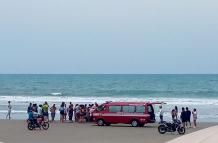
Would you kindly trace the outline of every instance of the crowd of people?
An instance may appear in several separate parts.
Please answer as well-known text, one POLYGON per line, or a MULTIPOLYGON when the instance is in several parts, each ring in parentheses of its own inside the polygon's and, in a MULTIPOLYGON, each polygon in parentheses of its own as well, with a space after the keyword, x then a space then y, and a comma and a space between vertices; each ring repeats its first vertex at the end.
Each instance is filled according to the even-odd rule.
POLYGON ((67 107, 67 104, 64 102, 63 101, 58 109, 54 103, 51 107, 50 107, 47 102, 43 102, 45 103, 39 105, 30 103, 27 109, 27 111, 28 115, 32 117, 32 113, 35 118, 39 116, 42 117, 43 117, 44 120, 53 122, 55 120, 56 114, 58 111, 60 114, 60 122, 63 123, 68 120, 68 121, 73 122, 73 121, 81 123, 85 122, 89 122, 92 121, 92 113, 98 106, 98 104, 97 103, 93 104, 75 104, 75 106, 74 106, 71 101, 67 107))
MULTIPOLYGON (((27 111, 29 118, 34 118, 41 117, 45 120, 53 122, 55 120, 56 114, 58 111, 60 114, 60 122, 63 123, 67 120, 71 122, 75 121, 80 123, 87 122, 91 122, 92 120, 92 114, 95 109, 99 107, 98 103, 92 104, 77 104, 73 105, 71 101, 68 106, 65 102, 62 102, 59 108, 58 109, 54 103, 50 108, 49 103, 45 102, 43 104, 37 105, 35 102, 34 104, 30 103, 27 109, 27 111)), ((197 110, 194 108, 192 112, 190 111, 188 107, 184 108, 183 106, 180 115, 179 114, 178 108, 176 105, 175 107, 171 112, 172 120, 179 119, 180 119, 184 127, 191 127, 191 115, 193 119, 193 127, 196 128, 197 126, 197 110)), ((6 116, 6 119, 11 119, 11 112, 12 108, 11 101, 8 101, 8 112, 6 116)), ((159 106, 159 112, 160 122, 163 122, 164 112, 162 106, 159 106)))
MULTIPOLYGON (((174 109, 173 108, 171 112, 172 120, 179 119, 180 119, 184 127, 191 127, 191 115, 193 119, 193 125, 194 123, 193 127, 196 128, 197 126, 197 110, 194 108, 192 112, 190 111, 188 107, 184 108, 183 106, 182 108, 182 110, 179 117, 179 113, 178 108, 176 105, 174 109)), ((163 122, 163 117, 164 113, 162 107, 163 106, 159 106, 159 112, 160 118, 160 122, 163 122)))

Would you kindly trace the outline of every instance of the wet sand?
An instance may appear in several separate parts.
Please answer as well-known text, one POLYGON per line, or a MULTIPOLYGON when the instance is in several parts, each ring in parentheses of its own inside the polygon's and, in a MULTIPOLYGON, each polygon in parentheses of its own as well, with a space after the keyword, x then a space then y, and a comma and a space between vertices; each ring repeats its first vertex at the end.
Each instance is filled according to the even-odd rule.
MULTIPOLYGON (((114 125, 107 127, 108 126, 103 127, 99 127, 94 124, 90 123, 86 123, 82 124, 78 123, 68 123, 60 124, 59 122, 51 123, 50 127, 47 131, 43 130, 39 130, 29 131, 27 128, 27 123, 24 121, 13 120, 9 121, 4 120, 0 120, 0 142, 7 143, 68 143, 72 142, 79 143, 112 143, 110 142, 117 143, 162 143, 181 136, 176 133, 168 133, 163 135, 159 134, 157 128, 157 124, 148 125, 144 127, 140 127, 134 128, 127 125, 114 125)), ((187 134, 202 129, 212 126, 217 125, 217 123, 200 123, 198 129, 188 128, 187 130, 187 134)))

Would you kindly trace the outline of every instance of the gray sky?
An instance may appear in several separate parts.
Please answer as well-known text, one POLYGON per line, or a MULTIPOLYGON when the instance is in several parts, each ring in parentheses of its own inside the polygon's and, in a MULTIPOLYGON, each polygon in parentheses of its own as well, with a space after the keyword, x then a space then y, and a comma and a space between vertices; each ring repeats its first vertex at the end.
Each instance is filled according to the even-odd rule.
POLYGON ((0 73, 218 73, 218 0, 183 0, 179 1, 173 0, 18 0, 2 0, 0 3, 0 73))

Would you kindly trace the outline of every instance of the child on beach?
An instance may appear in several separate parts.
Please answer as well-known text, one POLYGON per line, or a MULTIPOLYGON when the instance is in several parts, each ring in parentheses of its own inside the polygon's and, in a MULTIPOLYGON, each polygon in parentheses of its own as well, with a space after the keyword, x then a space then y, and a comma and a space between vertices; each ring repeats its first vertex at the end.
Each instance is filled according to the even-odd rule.
POLYGON ((194 128, 198 127, 197 126, 197 122, 196 124, 197 118, 197 111, 194 107, 194 110, 192 112, 193 118, 194 128))
POLYGON ((12 111, 11 101, 8 101, 8 112, 6 116, 6 120, 9 116, 9 121, 11 118, 11 109, 12 111))

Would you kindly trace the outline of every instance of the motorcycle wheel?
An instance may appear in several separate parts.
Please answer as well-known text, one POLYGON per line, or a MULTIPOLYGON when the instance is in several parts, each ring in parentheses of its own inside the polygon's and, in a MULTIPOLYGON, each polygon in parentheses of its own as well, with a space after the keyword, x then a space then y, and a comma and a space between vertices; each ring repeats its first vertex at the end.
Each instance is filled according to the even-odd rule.
POLYGON ((49 126, 49 123, 48 122, 44 122, 42 125, 42 127, 44 130, 48 130, 49 126))
POLYGON ((27 127, 29 130, 33 130, 34 129, 34 125, 30 123, 28 123, 27 127))
POLYGON ((178 127, 178 129, 177 129, 179 134, 183 135, 184 133, 185 135, 185 128, 183 127, 178 127))
POLYGON ((166 133, 166 129, 165 125, 159 125, 158 128, 159 133, 161 134, 165 134, 166 133))

